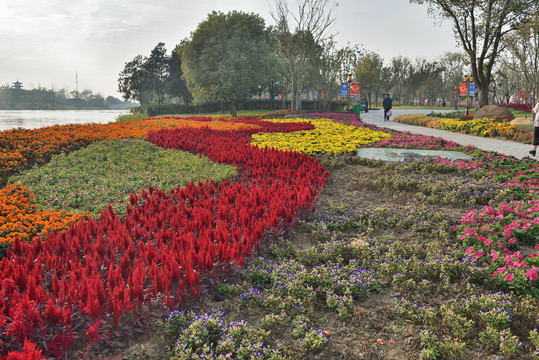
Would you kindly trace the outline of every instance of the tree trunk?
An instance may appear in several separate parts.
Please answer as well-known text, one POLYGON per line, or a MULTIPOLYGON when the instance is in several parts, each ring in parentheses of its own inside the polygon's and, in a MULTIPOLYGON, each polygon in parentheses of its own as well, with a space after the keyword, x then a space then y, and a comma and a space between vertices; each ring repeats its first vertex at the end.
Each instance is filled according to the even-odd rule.
POLYGON ((232 101, 230 106, 231 110, 231 114, 233 117, 237 117, 237 103, 236 101, 232 101))
POLYGON ((486 89, 481 88, 479 89, 478 87, 478 109, 479 109, 484 106, 488 105, 488 87, 484 88, 486 89))

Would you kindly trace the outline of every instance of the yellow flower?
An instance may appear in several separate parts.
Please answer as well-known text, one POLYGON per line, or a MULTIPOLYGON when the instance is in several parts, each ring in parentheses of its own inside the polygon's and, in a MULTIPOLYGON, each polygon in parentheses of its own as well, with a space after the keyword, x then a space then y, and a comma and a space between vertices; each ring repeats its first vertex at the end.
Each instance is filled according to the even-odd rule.
POLYGON ((339 154, 353 152, 357 150, 361 145, 379 141, 391 137, 391 135, 380 131, 373 131, 367 128, 345 125, 336 123, 329 119, 272 119, 267 121, 282 122, 310 122, 315 126, 315 130, 306 130, 287 133, 261 133, 253 135, 251 144, 262 148, 269 147, 281 150, 288 150, 302 152, 307 154, 324 153, 332 153, 339 154))

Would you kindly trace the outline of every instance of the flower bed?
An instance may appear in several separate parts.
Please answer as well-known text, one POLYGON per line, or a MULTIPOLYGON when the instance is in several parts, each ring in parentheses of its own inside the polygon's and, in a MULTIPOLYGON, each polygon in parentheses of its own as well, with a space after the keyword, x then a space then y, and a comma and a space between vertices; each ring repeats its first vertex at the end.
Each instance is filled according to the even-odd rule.
POLYGON ((146 141, 131 139, 122 139, 97 142, 85 148, 66 155, 62 154, 54 156, 49 163, 41 167, 28 170, 18 176, 10 177, 9 182, 19 182, 25 184, 32 192, 43 209, 56 209, 89 214, 94 217, 98 217, 100 212, 110 204, 116 213, 123 214, 131 192, 137 193, 152 186, 167 192, 178 185, 184 186, 193 181, 211 179, 216 182, 238 175, 234 166, 216 164, 202 156, 174 150, 165 150, 146 141))
POLYGON ((533 107, 533 104, 502 104, 498 106, 505 107, 509 107, 516 111, 528 112, 532 112, 531 111, 533 107))
POLYGON ((0 246, 3 250, 0 255, 5 255, 5 243, 11 244, 15 238, 30 240, 36 236, 44 236, 52 232, 62 231, 68 228, 70 224, 86 217, 87 213, 75 213, 62 210, 51 209, 47 210, 41 209, 35 201, 35 197, 27 188, 20 184, 12 184, 0 189, 0 246))
MULTIPOLYGON (((65 353, 72 345, 72 334, 78 329, 86 329, 89 341, 110 341, 111 330, 118 328, 119 321, 135 322, 155 306, 172 308, 177 304, 198 296, 200 291, 198 285, 202 274, 216 267, 225 270, 233 263, 242 266, 244 257, 250 257, 265 231, 278 231, 290 225, 299 212, 314 207, 318 189, 322 188, 327 174, 314 158, 295 152, 284 152, 270 149, 260 150, 249 145, 251 134, 257 130, 222 131, 202 127, 161 130, 148 134, 148 140, 162 147, 194 151, 204 154, 214 161, 235 164, 242 175, 237 183, 224 182, 216 185, 212 180, 175 189, 169 194, 153 188, 131 197, 123 223, 111 207, 102 212, 99 220, 80 221, 62 233, 53 233, 43 242, 36 238, 30 245, 17 240, 0 263, 0 307, 3 311, 0 319, 4 329, 2 339, 8 350, 19 350, 24 338, 32 341, 55 358, 65 353)), ((238 121, 238 127, 247 122, 270 131, 293 131, 313 129, 309 124, 272 124, 253 119, 238 121)))
POLYGON ((388 133, 380 131, 374 131, 367 128, 341 124, 335 122, 329 119, 316 120, 306 119, 292 119, 282 120, 273 120, 280 123, 293 122, 308 122, 316 127, 312 130, 291 132, 287 133, 268 132, 253 135, 251 144, 262 148, 266 146, 281 150, 293 150, 308 154, 325 153, 342 154, 356 151, 361 145, 368 144, 382 140, 392 136, 388 133))
POLYGON ((455 120, 450 120, 438 117, 434 117, 421 114, 406 114, 395 117, 394 121, 397 122, 420 126, 425 126, 442 130, 462 133, 485 137, 503 137, 509 139, 520 140, 527 141, 528 137, 516 126, 509 124, 509 122, 497 122, 493 120, 487 119, 455 120))
POLYGON ((506 122, 501 122, 503 123, 484 118, 486 119, 480 119, 461 121, 445 120, 440 123, 439 129, 485 137, 494 137, 499 136, 507 138, 511 138, 517 133, 517 127, 506 122))
MULTIPOLYGON (((249 144, 255 132, 303 132, 315 130, 313 123, 261 121, 256 119, 241 119, 234 122, 239 129, 248 123, 253 128, 238 130, 213 130, 207 127, 163 129, 147 134, 147 140, 161 147, 185 150, 206 155, 212 161, 236 165, 239 172, 238 181, 217 183, 207 181, 176 188, 169 192, 154 188, 132 195, 123 221, 111 207, 102 212, 99 220, 80 221, 63 232, 49 235, 44 243, 36 240, 29 244, 16 241, 0 264, 0 320, 5 351, 22 351, 28 354, 42 352, 55 357, 65 354, 72 346, 73 337, 85 334, 90 344, 103 342, 113 346, 116 337, 127 328, 139 330, 150 312, 174 307, 198 296, 201 292, 200 281, 212 271, 225 274, 230 267, 253 255, 265 233, 284 231, 302 211, 312 209, 328 174, 315 159, 297 151, 280 151, 269 147, 259 148, 249 144), (26 339, 39 346, 37 350, 26 339)), ((441 159, 401 164, 403 171, 424 171, 431 168, 441 173, 453 172, 483 180, 480 187, 488 187, 487 179, 505 184, 525 200, 497 204, 469 214, 457 226, 456 219, 426 211, 410 214, 369 212, 316 219, 305 226, 312 226, 314 237, 323 232, 331 241, 299 254, 300 264, 291 260, 281 261, 295 270, 291 273, 294 287, 283 287, 286 272, 278 261, 266 269, 253 262, 248 274, 255 287, 245 294, 246 304, 258 301, 262 309, 275 300, 292 318, 294 335, 302 339, 304 351, 320 351, 329 339, 319 330, 309 329, 309 323, 296 310, 302 306, 310 312, 310 300, 319 298, 343 320, 349 319, 355 301, 363 299, 380 288, 379 276, 391 276, 395 285, 405 289, 431 289, 429 281, 446 284, 483 277, 483 267, 488 268, 499 287, 522 294, 537 294, 537 268, 535 251, 519 252, 519 244, 524 243, 533 248, 537 239, 537 164, 448 142, 443 139, 388 131, 392 136, 375 144, 381 146, 459 150, 475 156, 474 160, 453 162, 441 159), (328 229, 351 229, 368 232, 375 228, 408 228, 419 236, 434 237, 456 232, 461 235, 457 240, 473 250, 445 254, 433 248, 422 261, 415 258, 413 246, 396 242, 391 246, 360 238, 344 241, 335 239, 328 229), (489 236, 501 239, 497 249, 487 247, 489 236), (338 275, 339 283, 328 281, 329 273, 338 275), (497 255, 482 256, 488 250, 497 250, 497 255), (312 270, 310 279, 299 276, 312 270), (327 263, 337 258, 339 266, 327 263), (278 299, 283 293, 288 302, 278 299), (363 263, 353 265, 356 257, 363 263), (484 222, 488 227, 475 229, 484 222)), ((426 329, 420 333, 425 358, 430 350, 450 351, 436 343, 435 329, 426 329)), ((402 299, 399 310, 430 325, 429 309, 417 311, 402 299)), ((433 181, 424 185, 423 194, 430 188, 458 190, 462 186, 457 182, 444 184, 433 181)), ((199 328, 181 325, 182 339, 188 342, 200 335, 199 328)), ((495 332, 482 328, 484 340, 509 334, 506 323, 495 332)), ((265 336, 244 325, 224 324, 220 328, 227 332, 240 328, 254 336, 265 336)), ((351 123, 376 132, 376 127, 359 123, 357 119, 335 115, 335 122, 351 123)), ((423 186, 410 178, 397 176, 386 179, 401 189, 403 181, 415 186, 423 186)), ((206 319, 221 321, 222 316, 197 318, 192 314, 187 316, 207 327, 206 319)), ((436 201, 463 201, 460 193, 456 196, 434 197, 436 201)), ((477 196, 485 202, 495 198, 481 189, 477 196)), ((279 314, 268 314, 263 320, 268 324, 279 320, 279 314)), ((485 299, 469 298, 461 303, 487 303, 485 299)), ((270 354, 277 351, 264 342, 263 347, 270 354)), ((456 306, 447 310, 448 316, 459 310, 456 306)), ((451 351, 462 353, 460 342, 451 351)), ((466 313, 466 321, 475 320, 472 315, 466 313)), ((511 349, 502 352, 511 357, 511 349)), ((493 309, 480 305, 485 312, 493 309)), ((218 351, 232 351, 225 346, 218 351)), ((496 197, 504 191, 498 187, 496 197)), ((455 334, 461 340, 466 334, 455 334)))
POLYGON ((85 147, 98 140, 108 140, 130 138, 144 138, 149 131, 154 131, 166 127, 208 127, 213 129, 230 130, 245 128, 254 128, 258 126, 244 122, 237 122, 225 120, 215 120, 210 117, 181 118, 177 117, 163 117, 150 119, 126 121, 104 124, 78 124, 63 126, 53 126, 30 130, 20 128, 0 132, 0 141, 3 151, 0 155, 0 186, 5 185, 8 177, 20 171, 31 167, 35 164, 41 165, 49 161, 52 155, 73 151, 85 147))

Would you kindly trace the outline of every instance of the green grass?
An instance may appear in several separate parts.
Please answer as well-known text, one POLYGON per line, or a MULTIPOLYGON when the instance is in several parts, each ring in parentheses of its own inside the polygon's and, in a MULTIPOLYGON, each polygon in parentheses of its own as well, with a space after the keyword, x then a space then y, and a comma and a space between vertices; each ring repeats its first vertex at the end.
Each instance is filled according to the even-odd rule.
POLYGON ((77 212, 87 212, 96 217, 109 203, 122 218, 131 192, 138 193, 150 186, 159 188, 167 192, 178 185, 184 186, 192 181, 211 179, 217 181, 237 175, 237 170, 233 166, 216 164, 205 157, 170 149, 166 150, 145 141, 126 139, 98 142, 84 149, 67 154, 57 155, 45 166, 32 169, 9 179, 10 184, 20 182, 30 189, 36 197, 38 203, 46 209, 59 209, 77 212))
POLYGON ((136 114, 131 114, 119 115, 116 119, 116 121, 120 122, 120 121, 139 120, 149 117, 147 113, 134 113, 136 114))

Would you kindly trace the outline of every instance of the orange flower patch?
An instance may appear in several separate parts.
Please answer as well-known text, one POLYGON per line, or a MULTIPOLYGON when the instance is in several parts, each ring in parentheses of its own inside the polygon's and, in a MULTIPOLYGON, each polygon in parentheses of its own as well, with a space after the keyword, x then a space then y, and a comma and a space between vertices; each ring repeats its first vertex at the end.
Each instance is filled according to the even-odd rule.
POLYGON ((13 241, 17 236, 22 241, 30 241, 36 236, 44 236, 53 231, 57 232, 67 229, 69 225, 81 219, 86 217, 86 214, 74 213, 53 210, 47 211, 43 211, 39 210, 39 206, 33 202, 34 196, 27 188, 20 184, 11 184, 0 190, 0 244, 13 241))

